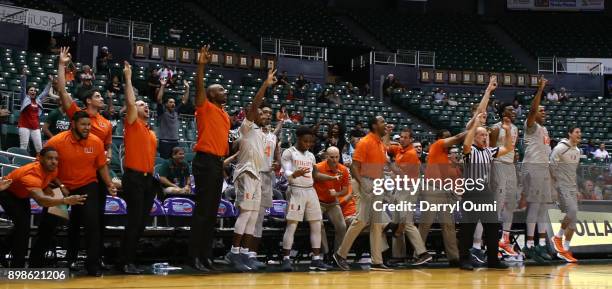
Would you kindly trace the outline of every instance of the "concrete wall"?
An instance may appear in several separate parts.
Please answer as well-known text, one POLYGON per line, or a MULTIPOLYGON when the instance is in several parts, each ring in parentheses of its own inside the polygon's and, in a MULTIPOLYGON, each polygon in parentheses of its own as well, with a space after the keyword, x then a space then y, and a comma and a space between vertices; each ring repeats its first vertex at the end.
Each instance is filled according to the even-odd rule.
POLYGON ((28 50, 28 27, 23 25, 3 22, 0 22, 0 35, 2 35, 0 38, 0 47, 2 47, 20 50, 28 50))
POLYGON ((296 58, 282 57, 278 57, 277 62, 277 69, 279 72, 286 71, 288 75, 290 80, 294 79, 301 73, 303 73, 306 80, 322 84, 326 83, 327 69, 327 63, 323 61, 308 60, 296 58))

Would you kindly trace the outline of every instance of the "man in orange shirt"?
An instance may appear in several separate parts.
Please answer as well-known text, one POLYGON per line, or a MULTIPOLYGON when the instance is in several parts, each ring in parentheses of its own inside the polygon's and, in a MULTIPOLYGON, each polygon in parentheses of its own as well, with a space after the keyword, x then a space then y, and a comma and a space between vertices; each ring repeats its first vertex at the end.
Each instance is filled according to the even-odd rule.
MULTIPOLYGON (((97 173, 101 175, 112 193, 116 191, 110 177, 106 160, 102 141, 88 132, 91 126, 89 115, 85 112, 81 111, 75 113, 72 119, 72 129, 58 134, 47 142, 46 147, 51 147, 59 152, 58 178, 72 194, 81 194, 89 196, 83 206, 76 205, 71 208, 68 235, 68 250, 76 252, 79 247, 79 232, 82 221, 86 232, 86 246, 87 254, 86 267, 88 275, 99 276, 99 264, 100 244, 101 240, 99 207, 105 204, 100 202, 97 180, 97 173)), ((39 226, 40 235, 38 241, 45 242, 52 237, 57 223, 50 221, 39 226)), ((44 250, 33 250, 40 254, 44 254, 44 250)), ((34 257, 41 259, 43 258, 39 255, 34 257)))
POLYGON ((152 206, 155 193, 161 189, 153 177, 155 159, 157 148, 157 139, 154 132, 148 127, 149 110, 148 105, 142 100, 137 101, 131 81, 132 73, 130 64, 126 60, 124 67, 126 117, 124 121, 124 142, 125 148, 124 171, 122 183, 124 198, 128 207, 127 224, 124 232, 120 250, 121 259, 118 264, 122 272, 126 274, 138 274, 143 273, 134 264, 138 242, 145 226, 145 220, 152 206))
MULTIPOLYGON (((331 146, 326 151, 326 155, 327 159, 315 165, 317 169, 320 173, 332 176, 341 175, 340 180, 322 181, 315 180, 314 187, 317 193, 322 213, 326 215, 334 227, 334 250, 340 246, 346 232, 346 225, 338 199, 350 194, 350 178, 348 168, 339 163, 340 156, 338 148, 331 146)), ((325 232, 324 224, 322 223, 322 242, 323 254, 330 252, 325 232)))
MULTIPOLYGON (((103 142, 106 155, 107 163, 110 163, 112 156, 112 126, 109 120, 102 116, 101 112, 105 107, 104 100, 100 92, 96 89, 92 89, 86 94, 85 101, 85 109, 79 109, 71 96, 67 92, 64 85, 58 85, 58 93, 60 97, 60 102, 67 116, 71 119, 77 111, 85 111, 89 115, 91 122, 91 134, 97 137, 103 142)), ((58 83, 62 84, 65 83, 65 68, 67 64, 71 62, 71 58, 68 47, 61 47, 58 68, 58 83)), ((98 196, 100 204, 105 204, 108 191, 102 176, 98 174, 98 188, 99 192, 98 196)), ((67 252, 67 258, 71 268, 75 267, 75 263, 78 251, 73 250, 67 252)), ((103 221, 105 206, 100 206, 99 212, 101 220, 103 221)), ((100 230, 102 236, 104 231, 104 223, 100 221, 100 230)), ((104 247, 101 241, 101 252, 104 247)))
POLYGON ((386 144, 388 141, 390 130, 382 116, 371 117, 368 124, 370 131, 366 136, 359 141, 353 155, 353 161, 351 167, 351 172, 357 186, 352 188, 360 193, 359 211, 357 217, 350 225, 341 245, 333 256, 335 263, 343 270, 350 270, 346 258, 354 241, 364 228, 370 225, 370 248, 372 259, 371 270, 385 271, 390 270, 383 264, 382 253, 382 232, 385 225, 383 212, 373 208, 375 202, 382 201, 383 196, 374 194, 374 180, 384 178, 383 170, 387 160, 387 155, 386 144))
POLYGON ((220 85, 214 84, 205 89, 203 81, 205 68, 212 58, 208 45, 201 48, 199 56, 196 77, 196 97, 195 101, 196 109, 195 115, 198 133, 197 143, 195 147, 196 155, 192 163, 192 170, 195 180, 196 190, 195 195, 195 207, 192 219, 191 232, 189 243, 189 262, 192 267, 201 272, 209 272, 215 269, 210 260, 212 252, 212 244, 218 209, 221 197, 223 180, 223 159, 228 155, 229 147, 228 142, 230 125, 229 116, 222 107, 227 102, 226 90, 220 85))
POLYGON ((25 165, 11 172, 10 174, 0 181, 0 204, 14 224, 10 234, 6 236, 6 240, 7 248, 0 248, 0 260, 4 259, 5 254, 11 251, 12 257, 11 268, 25 268, 25 258, 27 251, 29 232, 30 234, 30 219, 31 215, 30 202, 31 197, 41 206, 48 207, 64 204, 70 205, 77 204, 82 204, 85 200, 87 196, 77 195, 67 196, 69 193, 57 179, 58 154, 55 149, 46 147, 41 150, 37 161, 25 165), (65 196, 64 198, 52 198, 53 194, 48 186, 52 181, 61 188, 65 196))
MULTIPOLYGON (((425 179, 438 179, 455 178, 460 177, 456 168, 452 166, 449 157, 449 151, 452 146, 460 144, 466 135, 466 131, 452 137, 448 130, 441 130, 436 134, 437 140, 430 146, 428 154, 427 165, 425 172, 425 179)), ((426 242, 429 231, 437 214, 442 231, 444 242, 446 255, 450 265, 455 266, 459 266, 459 259, 455 226, 455 221, 452 214, 448 211, 435 212, 430 210, 422 211, 419 226, 419 230, 422 240, 426 242)), ((421 192, 422 199, 430 203, 442 204, 456 203, 455 193, 441 190, 429 190, 421 192)))
MULTIPOLYGON (((406 236, 414 248, 417 258, 412 265, 421 265, 430 261, 433 258, 428 254, 423 241, 418 230, 414 224, 413 211, 393 212, 394 222, 399 224, 398 228, 395 233, 395 238, 393 238, 393 257, 398 258, 406 258, 406 247, 405 238, 406 236)), ((413 131, 409 128, 404 128, 400 134, 399 145, 390 145, 388 151, 390 156, 394 157, 395 162, 392 168, 394 173, 402 178, 407 177, 411 179, 416 179, 420 177, 420 161, 415 150, 412 145, 413 139, 413 131)), ((416 194, 412 194, 414 187, 407 190, 401 190, 396 187, 394 199, 396 203, 400 204, 404 202, 416 203, 418 198, 416 194)))

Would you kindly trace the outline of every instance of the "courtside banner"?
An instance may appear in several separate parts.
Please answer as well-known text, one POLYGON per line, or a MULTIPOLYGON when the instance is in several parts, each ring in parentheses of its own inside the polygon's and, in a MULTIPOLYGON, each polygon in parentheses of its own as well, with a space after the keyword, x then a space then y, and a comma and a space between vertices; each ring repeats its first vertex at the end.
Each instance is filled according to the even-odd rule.
POLYGON ((63 20, 62 14, 39 10, 4 5, 0 5, 0 16, 4 17, 13 18, 16 20, 22 21, 26 18, 28 27, 34 29, 50 31, 57 32, 61 32, 61 26, 56 24, 61 24, 63 20), (18 13, 26 9, 27 9, 27 13, 18 13))
MULTIPOLYGON (((576 230, 571 240, 572 252, 577 253, 612 253, 612 212, 589 211, 591 206, 590 205, 581 206, 577 214, 577 219, 576 230)), ((558 232, 565 214, 557 209, 549 209, 548 214, 552 230, 547 230, 549 237, 558 232)))
POLYGON ((507 0, 507 8, 513 10, 529 10, 552 11, 568 11, 591 10, 605 10, 604 0, 507 0))

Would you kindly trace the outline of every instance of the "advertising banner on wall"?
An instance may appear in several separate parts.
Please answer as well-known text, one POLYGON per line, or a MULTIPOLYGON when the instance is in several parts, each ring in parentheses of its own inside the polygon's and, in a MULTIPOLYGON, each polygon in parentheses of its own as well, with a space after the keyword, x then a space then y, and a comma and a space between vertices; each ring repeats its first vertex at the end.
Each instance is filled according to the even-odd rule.
POLYGON ((29 28, 48 31, 61 32, 61 26, 56 24, 61 24, 63 20, 62 14, 39 10, 5 5, 0 5, 0 17, 5 18, 13 18, 15 22, 25 22, 29 28), (25 10, 27 10, 26 13, 19 13, 25 10))
POLYGON ((604 0, 507 0, 507 8, 513 10, 529 10, 552 11, 569 11, 592 10, 604 10, 604 0))

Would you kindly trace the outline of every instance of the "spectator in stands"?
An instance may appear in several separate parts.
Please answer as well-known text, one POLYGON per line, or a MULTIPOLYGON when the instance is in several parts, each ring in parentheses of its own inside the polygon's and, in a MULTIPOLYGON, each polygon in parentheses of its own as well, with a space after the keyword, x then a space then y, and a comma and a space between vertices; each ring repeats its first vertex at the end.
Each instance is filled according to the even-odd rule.
POLYGON ((597 191, 596 189, 595 191, 595 186, 592 180, 586 180, 583 182, 583 186, 581 194, 579 197, 584 200, 602 200, 603 198, 601 190, 597 191))
POLYGON ((191 193, 190 175, 191 175, 190 169, 188 164, 185 160, 185 150, 181 147, 174 147, 172 150, 172 154, 171 158, 162 163, 158 169, 160 183, 164 188, 164 193, 169 194, 176 194, 191 193))
MULTIPOLYGON (((336 147, 339 152, 340 157, 346 149, 347 143, 345 136, 345 127, 340 123, 332 123, 329 127, 327 136, 323 142, 319 145, 318 149, 326 150, 331 147, 336 147)), ((343 162, 342 158, 339 159, 340 163, 344 163, 343 162)))
POLYGON ((288 71, 283 71, 281 75, 277 77, 278 79, 277 85, 288 85, 289 83, 287 72, 288 71))
MULTIPOLYGON (((157 114, 160 121, 159 137, 159 144, 158 148, 161 158, 168 159, 172 156, 173 148, 177 147, 179 139, 178 130, 179 121, 176 103, 175 99, 171 97, 166 99, 164 103, 163 96, 164 92, 163 88, 168 80, 162 78, 160 81, 161 86, 156 97, 157 105, 157 114)), ((187 84, 181 103, 177 106, 183 105, 189 94, 189 88, 187 84)))
POLYGON ((329 103, 329 99, 331 92, 328 90, 323 90, 319 96, 317 101, 320 103, 329 103))
POLYGON ((512 105, 515 111, 517 116, 518 116, 522 115, 523 111, 522 105, 520 104, 518 99, 515 98, 513 101, 513 105, 512 105))
POLYGON ((109 75, 109 61, 113 59, 112 55, 109 51, 107 46, 103 46, 100 50, 96 60, 96 66, 97 72, 102 74, 109 75))
POLYGON ((52 54, 56 54, 59 52, 59 48, 58 48, 56 39, 53 37, 51 37, 49 41, 49 45, 47 51, 47 53, 52 54))
POLYGON ((589 140, 586 145, 582 148, 582 153, 588 157, 589 157, 594 153, 596 149, 594 145, 592 140, 589 140))
POLYGON ((427 155, 423 150, 422 144, 419 142, 413 142, 412 146, 413 146, 417 154, 417 156, 422 163, 426 163, 427 155))
POLYGON ((65 79, 66 85, 71 86, 72 86, 72 84, 75 79, 76 67, 72 61, 70 61, 66 66, 65 75, 65 79))
MULTIPOLYGON (((361 127, 357 128, 357 127, 350 131, 350 141, 348 145, 348 154, 350 157, 351 162, 352 160, 353 154, 357 144, 361 138, 365 136, 366 135, 362 128, 361 127)), ((345 165, 351 165, 349 164, 345 162, 345 165)), ((361 126, 361 123, 359 123, 359 126, 361 126)))
POLYGON ((27 85, 27 72, 26 68, 23 68, 21 78, 21 102, 20 113, 18 123, 20 144, 20 148, 27 150, 31 138, 37 154, 42 148, 42 144, 40 126, 40 117, 43 112, 43 108, 42 104, 47 97, 52 84, 53 76, 49 76, 48 83, 43 91, 37 95, 37 87, 27 85))
POLYGON ((604 160, 609 158, 609 154, 607 150, 606 149, 605 143, 601 142, 603 143, 600 143, 599 148, 592 153, 594 158, 604 160))
MULTIPOLYGON (((80 76, 81 84, 77 89, 76 94, 76 98, 80 100, 80 101, 84 103, 86 98, 90 93, 93 88, 93 78, 94 78, 92 74, 83 72, 80 76)), ((85 67, 89 67, 87 66, 88 65, 84 66, 84 70, 85 72, 85 67)), ((88 70, 91 71, 90 67, 88 70)))
POLYGON ((293 88, 290 87, 288 90, 286 97, 286 101, 287 100, 291 101, 295 99, 295 97, 294 93, 293 88))
POLYGON ((439 103, 443 101, 445 97, 445 95, 444 91, 440 88, 438 88, 435 93, 434 96, 434 100, 439 103))
POLYGON ((169 78, 167 82, 165 87, 169 89, 175 89, 177 88, 178 80, 178 76, 177 74, 173 74, 171 78, 169 78))
POLYGON ((361 92, 360 90, 360 95, 364 96, 368 96, 371 95, 371 91, 370 87, 368 83, 365 83, 362 87, 361 92))
POLYGON ((152 69, 150 73, 150 75, 148 79, 147 86, 148 89, 147 94, 150 99, 154 99, 157 93, 157 89, 160 87, 159 78, 160 78, 157 70, 153 69, 152 69))
MULTIPOLYGON (((159 80, 165 79, 166 80, 172 78, 175 72, 175 71, 171 70, 169 66, 168 65, 164 65, 158 72, 159 76, 159 80)), ((176 68, 174 69, 176 70, 176 68)))
POLYGON ((107 90, 111 96, 117 96, 123 94, 124 94, 124 90, 119 78, 117 75, 114 75, 110 84, 108 85, 107 90))
POLYGON ((388 97, 390 96, 388 89, 391 87, 395 79, 394 75, 393 74, 389 74, 385 79, 382 86, 383 92, 383 96, 388 97))
POLYGON ((301 73, 300 73, 295 83, 297 89, 300 90, 306 89, 307 87, 308 82, 304 79, 304 75, 301 73))
POLYGON ((330 103, 336 104, 338 105, 342 105, 342 100, 338 92, 334 92, 334 93, 330 95, 328 99, 330 103))
POLYGON ((290 117, 291 121, 295 124, 300 124, 303 119, 303 117, 300 111, 295 111, 291 113, 290 117))
POLYGON ((291 121, 285 105, 281 105, 279 109, 276 114, 276 121, 287 122, 291 122, 291 121))
POLYGON ((89 65, 84 65, 82 68, 83 70, 81 74, 80 73, 79 78, 81 82, 82 83, 87 80, 91 81, 95 80, 95 75, 93 72, 93 71, 89 65))
POLYGON ((559 97, 554 88, 547 94, 547 100, 550 101, 559 101, 559 97))
POLYGON ((195 111, 195 108, 192 101, 190 96, 189 95, 189 91, 190 85, 188 81, 187 80, 183 80, 184 93, 183 94, 182 105, 180 105, 177 109, 178 113, 181 114, 193 115, 195 111))
POLYGON ((559 100, 560 102, 564 102, 568 100, 569 100, 570 94, 566 91, 565 87, 561 87, 560 89, 559 96, 559 100))
POLYGON ((67 115, 63 108, 60 102, 57 108, 50 112, 44 122, 42 130, 48 140, 60 132, 67 131, 70 127, 70 120, 67 115))

